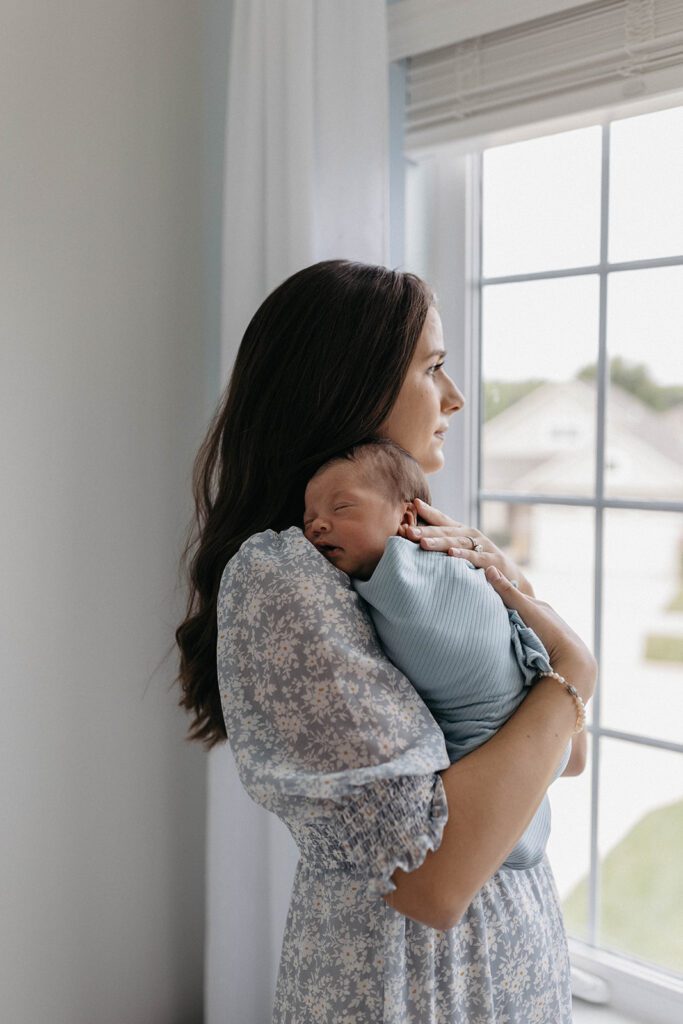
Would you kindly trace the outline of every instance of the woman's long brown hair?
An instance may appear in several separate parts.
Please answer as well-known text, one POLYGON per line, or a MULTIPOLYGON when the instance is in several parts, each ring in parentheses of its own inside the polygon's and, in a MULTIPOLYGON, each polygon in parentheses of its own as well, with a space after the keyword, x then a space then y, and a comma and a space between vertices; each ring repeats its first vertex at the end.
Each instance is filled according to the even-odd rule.
POLYGON ((218 589, 225 566, 247 538, 266 529, 280 531, 302 522, 305 486, 312 473, 334 453, 379 430, 399 394, 434 295, 426 283, 413 274, 346 260, 325 260, 301 270, 284 281, 263 302, 246 328, 227 386, 196 457, 193 474, 195 513, 180 565, 190 584, 186 615, 174 634, 180 651, 178 681, 182 691, 179 703, 194 717, 186 739, 203 742, 207 751, 227 738, 218 685, 216 661, 218 589))

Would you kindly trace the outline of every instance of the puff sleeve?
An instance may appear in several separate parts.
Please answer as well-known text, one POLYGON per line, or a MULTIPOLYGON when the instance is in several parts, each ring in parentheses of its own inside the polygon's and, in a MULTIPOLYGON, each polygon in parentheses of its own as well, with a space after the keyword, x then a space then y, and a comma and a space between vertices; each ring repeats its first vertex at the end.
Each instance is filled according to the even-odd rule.
POLYGON ((280 533, 269 530, 250 536, 226 566, 219 589, 217 663, 220 695, 227 732, 240 778, 251 798, 280 817, 290 829, 303 855, 328 869, 345 870, 363 878, 372 894, 383 895, 396 889, 390 877, 397 867, 413 871, 440 844, 448 813, 444 787, 438 772, 450 765, 442 731, 409 681, 385 656, 371 620, 345 574, 328 562, 295 526, 280 533))

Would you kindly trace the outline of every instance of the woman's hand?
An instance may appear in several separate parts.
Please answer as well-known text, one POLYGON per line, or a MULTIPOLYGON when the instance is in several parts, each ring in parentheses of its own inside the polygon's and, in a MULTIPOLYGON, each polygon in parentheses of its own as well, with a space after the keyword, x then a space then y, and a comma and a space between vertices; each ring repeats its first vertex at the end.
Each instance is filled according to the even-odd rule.
POLYGON ((503 575, 494 567, 486 570, 485 576, 508 608, 516 610, 526 626, 534 630, 546 648, 552 668, 575 685, 585 703, 593 696, 597 675, 597 662, 585 643, 548 603, 522 593, 503 575))
POLYGON ((432 506, 418 499, 414 499, 420 518, 428 522, 430 526, 411 527, 399 526, 399 535, 420 544, 426 550, 442 551, 453 557, 460 557, 470 561, 475 567, 485 569, 491 565, 496 567, 510 580, 516 580, 521 591, 529 596, 534 597, 533 588, 514 561, 508 557, 488 538, 478 530, 465 525, 452 519, 432 506), (476 551, 474 547, 481 546, 483 551, 476 551))

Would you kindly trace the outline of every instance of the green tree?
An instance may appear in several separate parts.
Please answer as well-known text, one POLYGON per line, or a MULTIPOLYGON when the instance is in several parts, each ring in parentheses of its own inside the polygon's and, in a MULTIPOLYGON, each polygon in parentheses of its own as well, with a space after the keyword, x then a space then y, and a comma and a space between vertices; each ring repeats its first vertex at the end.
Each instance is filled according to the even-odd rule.
MULTIPOLYGON (((683 402, 683 385, 659 385, 651 378, 649 370, 645 364, 631 363, 617 355, 610 362, 610 381, 629 392, 657 412, 665 411, 683 402)), ((526 380, 512 381, 488 380, 483 381, 484 423, 492 419, 537 388, 547 382, 543 379, 535 378, 526 380)), ((598 366, 594 363, 585 366, 576 373, 576 378, 588 382, 595 380, 598 366)))
MULTIPOLYGON (((649 370, 645 364, 631 363, 619 356, 611 358, 609 371, 611 382, 629 392, 656 411, 665 411, 683 402, 683 385, 659 385, 651 378, 649 370)), ((595 381, 598 366, 594 363, 586 366, 578 372, 577 378, 586 381, 595 381)))
POLYGON ((546 382, 542 379, 531 379, 520 381, 501 381, 489 380, 483 382, 484 423, 493 418, 546 382))

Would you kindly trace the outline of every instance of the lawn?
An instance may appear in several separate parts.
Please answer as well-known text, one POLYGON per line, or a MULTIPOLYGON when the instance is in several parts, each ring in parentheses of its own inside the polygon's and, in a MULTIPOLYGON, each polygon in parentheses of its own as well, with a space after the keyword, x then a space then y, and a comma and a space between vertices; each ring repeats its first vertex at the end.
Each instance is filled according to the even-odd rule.
MULTIPOLYGON (((648 813, 609 853, 601 863, 600 923, 598 941, 601 946, 625 953, 665 968, 683 973, 683 886, 682 873, 683 853, 683 800, 648 813)), ((570 893, 562 905, 567 932, 585 938, 587 932, 587 881, 584 877, 570 893)))

